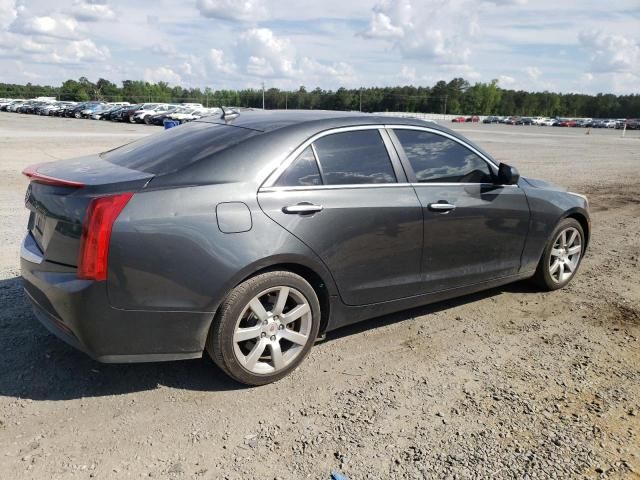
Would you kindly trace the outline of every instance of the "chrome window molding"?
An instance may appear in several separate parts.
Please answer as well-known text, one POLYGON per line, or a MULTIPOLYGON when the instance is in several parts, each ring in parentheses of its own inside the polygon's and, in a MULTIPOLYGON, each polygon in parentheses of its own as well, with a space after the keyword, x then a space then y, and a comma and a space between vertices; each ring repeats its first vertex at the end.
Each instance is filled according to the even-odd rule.
POLYGON ((306 140, 289 154, 281 164, 268 176, 259 189, 260 192, 272 192, 318 190, 366 188, 388 188, 402 186, 422 187, 429 186, 457 186, 490 185, 505 187, 518 187, 518 185, 497 185, 490 183, 431 182, 401 183, 367 184, 335 185, 293 186, 275 186, 273 185, 291 164, 307 147, 311 146, 318 168, 322 174, 320 162, 313 142, 327 135, 352 131, 367 130, 395 130, 399 129, 423 131, 445 137, 469 149, 497 170, 498 166, 490 159, 480 151, 456 137, 443 131, 427 127, 410 125, 389 125, 373 124, 367 125, 340 127, 329 129, 315 134, 306 140))
MULTIPOLYGON (((386 128, 382 125, 363 125, 359 126, 355 126, 341 127, 330 129, 317 133, 306 140, 285 158, 285 160, 270 174, 262 185, 260 189, 271 188, 280 176, 301 153, 311 144, 318 139, 331 134, 363 130, 378 130, 386 128)), ((313 148, 316 161, 318 160, 316 155, 315 148, 313 148)), ((318 162, 319 167, 320 169, 320 162, 318 162)))
POLYGON ((318 190, 327 190, 350 189, 375 188, 386 188, 409 187, 412 185, 408 183, 400 183, 394 182, 396 183, 363 184, 352 184, 330 185, 320 185, 298 186, 275 186, 267 187, 263 186, 258 191, 262 193, 275 192, 297 191, 318 190))
POLYGON ((442 182, 408 183, 404 182, 402 183, 359 184, 331 185, 288 186, 283 186, 261 187, 259 191, 261 193, 296 191, 321 190, 355 189, 370 188, 384 188, 407 187, 456 187, 483 186, 498 187, 502 188, 511 187, 518 187, 518 185, 498 185, 491 183, 472 183, 450 182, 442 182))
POLYGON ((397 130, 401 129, 406 130, 414 130, 423 131, 431 133, 445 137, 467 148, 477 155, 482 159, 488 163, 497 170, 498 166, 494 162, 481 152, 472 146, 466 143, 460 139, 446 132, 440 130, 427 127, 408 125, 385 125, 384 128, 392 130, 397 130))

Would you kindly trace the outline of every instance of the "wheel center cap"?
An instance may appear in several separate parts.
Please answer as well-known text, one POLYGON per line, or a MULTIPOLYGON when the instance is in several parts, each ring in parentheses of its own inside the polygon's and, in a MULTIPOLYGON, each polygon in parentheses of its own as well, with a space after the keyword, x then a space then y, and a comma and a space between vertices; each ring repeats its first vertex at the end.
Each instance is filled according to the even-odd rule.
POLYGON ((269 332, 270 333, 272 334, 276 332, 277 330, 277 325, 275 323, 271 323, 268 328, 269 332))

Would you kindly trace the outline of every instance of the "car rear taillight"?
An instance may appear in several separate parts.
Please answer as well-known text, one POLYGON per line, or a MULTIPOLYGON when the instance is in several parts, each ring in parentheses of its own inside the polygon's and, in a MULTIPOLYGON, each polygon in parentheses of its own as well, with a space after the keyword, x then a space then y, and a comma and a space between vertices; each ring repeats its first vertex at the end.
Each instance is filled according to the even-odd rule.
POLYGON ((94 198, 88 208, 82 230, 77 276, 82 279, 101 280, 106 280, 107 276, 108 256, 109 247, 113 224, 134 194, 129 192, 120 194, 94 198))
POLYGON ((84 187, 86 185, 84 183, 61 179, 44 174, 38 173, 37 169, 40 165, 32 165, 25 168, 22 172, 22 174, 28 177, 31 181, 53 186, 80 188, 84 187))

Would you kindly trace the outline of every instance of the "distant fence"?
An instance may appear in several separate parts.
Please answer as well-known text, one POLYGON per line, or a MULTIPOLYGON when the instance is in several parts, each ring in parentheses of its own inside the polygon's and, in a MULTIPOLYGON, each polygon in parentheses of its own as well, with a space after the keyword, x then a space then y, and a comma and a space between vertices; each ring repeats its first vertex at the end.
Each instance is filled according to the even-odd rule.
MULTIPOLYGON (((423 120, 431 120, 450 121, 455 118, 460 117, 468 117, 471 115, 457 114, 449 114, 427 113, 398 112, 397 112, 375 112, 376 115, 387 116, 391 116, 405 118, 415 118, 423 120)), ((481 121, 488 116, 478 115, 480 121, 481 121)))

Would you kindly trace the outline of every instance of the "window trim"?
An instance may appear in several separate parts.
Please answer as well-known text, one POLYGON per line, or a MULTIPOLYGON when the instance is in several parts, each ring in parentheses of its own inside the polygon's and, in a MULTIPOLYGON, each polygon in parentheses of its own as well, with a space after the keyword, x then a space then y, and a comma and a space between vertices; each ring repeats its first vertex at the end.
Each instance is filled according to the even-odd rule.
MULTIPOLYGON (((443 136, 469 149, 489 164, 490 171, 497 176, 498 167, 494 161, 478 150, 455 136, 441 130, 423 126, 392 124, 372 124, 367 125, 340 127, 332 128, 315 134, 306 140, 289 154, 279 166, 269 174, 257 191, 262 192, 304 191, 308 190, 378 188, 415 187, 426 187, 492 185, 504 188, 508 187, 519 188, 519 185, 500 185, 492 183, 431 182, 417 182, 415 174, 394 130, 399 129, 423 131, 443 136), (283 173, 304 150, 316 140, 330 134, 369 129, 375 129, 379 130, 387 148, 398 182, 381 184, 355 184, 304 186, 277 186, 273 185, 283 173), (393 148, 386 142, 387 138, 391 143, 393 148)), ((314 149, 317 163, 322 175, 321 166, 314 149)))
MULTIPOLYGON (((324 177, 321 165, 318 160, 318 156, 315 148, 313 143, 306 148, 309 148, 313 156, 314 160, 320 179, 320 185, 296 185, 276 186, 272 187, 281 189, 283 188, 306 187, 311 187, 315 188, 324 186, 324 177)), ((293 159, 290 164, 288 168, 284 170, 280 175, 274 182, 275 183, 279 180, 282 175, 299 160, 301 156, 307 149, 303 149, 298 156, 293 159)))
POLYGON ((285 159, 267 178, 260 187, 258 191, 304 190, 309 188, 316 189, 354 188, 375 187, 393 187, 401 185, 407 186, 407 178, 400 159, 395 149, 391 147, 385 125, 377 124, 364 125, 341 127, 333 128, 319 132, 311 136, 289 154, 285 159), (275 186, 274 184, 284 172, 298 157, 307 147, 311 145, 315 155, 317 164, 324 182, 323 170, 313 143, 320 138, 333 134, 362 130, 377 130, 383 143, 396 178, 396 182, 392 183, 385 183, 329 185, 325 184, 311 187, 297 187, 275 186))
MULTIPOLYGON (((398 129, 422 131, 443 137, 453 141, 468 149, 482 160, 487 163, 493 178, 497 178, 498 166, 489 158, 481 152, 472 146, 458 138, 446 132, 431 128, 408 125, 385 125, 389 135, 392 140, 404 167, 407 172, 407 176, 410 182, 414 186, 419 186, 432 185, 436 186, 451 185, 497 185, 493 182, 480 182, 476 183, 464 182, 420 182, 418 181, 414 170, 399 139, 393 131, 398 129)), ((513 186, 517 187, 517 185, 509 185, 513 186)))

